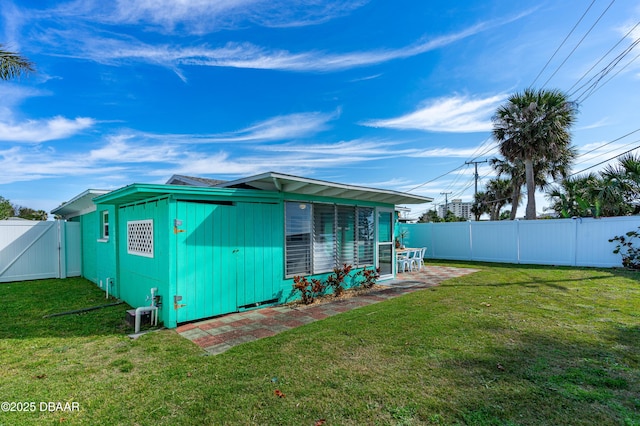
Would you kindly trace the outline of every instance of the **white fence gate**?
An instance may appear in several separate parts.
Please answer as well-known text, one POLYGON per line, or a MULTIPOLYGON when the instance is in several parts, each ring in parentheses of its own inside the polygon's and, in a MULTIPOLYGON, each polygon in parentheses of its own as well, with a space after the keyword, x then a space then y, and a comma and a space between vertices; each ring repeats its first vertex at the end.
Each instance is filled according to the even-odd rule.
POLYGON ((621 256, 613 253, 616 244, 610 243, 609 239, 633 230, 637 230, 640 225, 640 216, 592 219, 588 218, 524 221, 519 220, 513 221, 401 224, 398 231, 406 230, 404 245, 411 247, 427 247, 425 258, 513 263, 601 267, 621 267, 621 256))
POLYGON ((48 278, 65 278, 69 276, 81 276, 81 244, 80 223, 55 221, 1 220, 0 225, 0 282, 6 282, 48 278))

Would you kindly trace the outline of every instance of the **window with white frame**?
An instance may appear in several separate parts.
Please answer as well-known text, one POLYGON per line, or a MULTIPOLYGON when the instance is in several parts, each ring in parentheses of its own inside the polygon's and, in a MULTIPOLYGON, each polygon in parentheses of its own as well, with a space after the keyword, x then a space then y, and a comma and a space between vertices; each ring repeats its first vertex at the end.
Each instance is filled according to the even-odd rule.
POLYGON ((137 221, 127 221, 127 253, 147 257, 154 257, 154 245, 153 220, 141 220, 137 221))
POLYGON ((310 273, 311 265, 311 203, 286 202, 285 205, 285 241, 286 259, 285 270, 286 276, 304 275, 310 273))
POLYGON ((101 222, 101 238, 107 240, 109 237, 109 212, 105 210, 106 211, 102 211, 101 222))
POLYGON ((286 277, 330 272, 336 267, 348 264, 358 267, 373 265, 374 257, 374 208, 318 203, 285 202, 285 261, 286 277))

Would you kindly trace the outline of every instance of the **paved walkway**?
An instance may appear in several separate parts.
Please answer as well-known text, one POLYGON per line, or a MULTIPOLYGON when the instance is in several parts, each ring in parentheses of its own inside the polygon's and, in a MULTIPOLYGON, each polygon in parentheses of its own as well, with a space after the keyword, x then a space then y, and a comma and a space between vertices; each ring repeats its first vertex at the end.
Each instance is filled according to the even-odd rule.
POLYGON ((447 279, 467 275, 478 270, 426 265, 422 271, 399 274, 396 280, 380 283, 382 288, 354 297, 310 305, 283 305, 230 314, 203 321, 181 325, 176 329, 179 334, 205 349, 211 355, 219 354, 237 345, 277 334, 281 332, 360 307, 376 303, 419 290, 435 286, 447 279))

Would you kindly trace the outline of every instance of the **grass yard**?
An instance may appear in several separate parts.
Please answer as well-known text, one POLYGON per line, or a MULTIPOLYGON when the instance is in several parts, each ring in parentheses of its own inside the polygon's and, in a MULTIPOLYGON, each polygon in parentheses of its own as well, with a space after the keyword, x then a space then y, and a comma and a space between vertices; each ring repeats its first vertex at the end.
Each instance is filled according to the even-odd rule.
POLYGON ((279 335, 238 346, 218 356, 203 356, 203 351, 171 330, 160 331, 130 341, 124 321, 125 304, 80 314, 43 319, 43 315, 107 303, 102 292, 84 279, 48 280, 0 285, 0 401, 37 403, 34 412, 0 412, 0 425, 44 424, 175 425, 231 424, 282 425, 640 425, 640 281, 638 273, 616 270, 540 267, 516 265, 446 263, 450 266, 472 266, 481 272, 448 281, 438 287, 344 313, 279 335), (77 403, 77 411, 40 411, 40 402, 77 403))

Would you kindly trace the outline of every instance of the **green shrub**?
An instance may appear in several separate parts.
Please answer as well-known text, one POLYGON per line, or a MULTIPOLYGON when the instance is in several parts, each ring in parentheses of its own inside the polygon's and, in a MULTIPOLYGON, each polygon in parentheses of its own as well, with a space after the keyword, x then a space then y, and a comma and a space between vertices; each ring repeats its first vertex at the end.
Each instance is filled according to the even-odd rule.
POLYGON ((607 241, 612 242, 617 241, 618 243, 613 251, 616 254, 621 254, 622 258, 622 265, 626 268, 637 270, 640 269, 640 248, 633 245, 636 238, 640 237, 640 233, 637 231, 630 231, 622 236, 616 236, 607 241))

